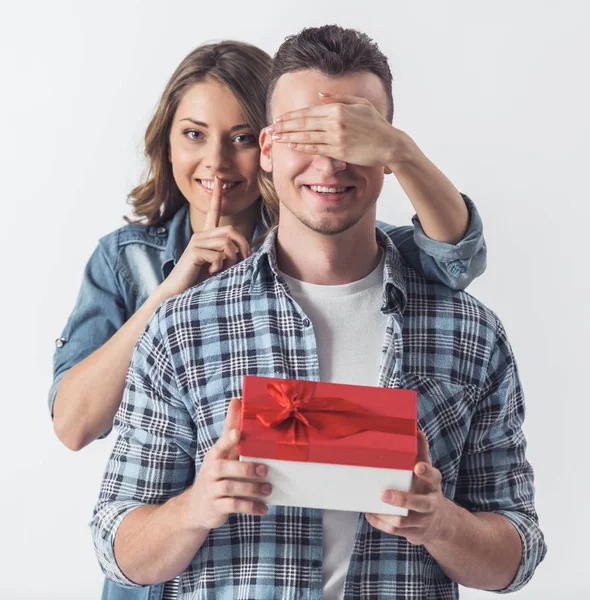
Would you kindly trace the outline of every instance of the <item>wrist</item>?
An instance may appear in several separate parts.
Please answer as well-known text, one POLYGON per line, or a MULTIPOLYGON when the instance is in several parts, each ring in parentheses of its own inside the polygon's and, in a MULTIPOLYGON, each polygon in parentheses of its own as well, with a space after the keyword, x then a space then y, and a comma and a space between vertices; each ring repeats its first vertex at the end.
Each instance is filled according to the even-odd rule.
POLYGON ((387 154, 387 159, 386 166, 396 177, 410 171, 420 167, 421 162, 426 158, 412 138, 406 133, 392 127, 395 134, 389 145, 389 150, 387 154))
POLYGON ((439 523, 437 531, 433 538, 426 546, 434 548, 444 546, 452 545, 457 536, 459 522, 466 517, 466 511, 447 498, 443 496, 443 500, 438 521, 439 523))
POLYGON ((154 289, 148 298, 148 300, 154 303, 156 308, 165 301, 177 294, 166 285, 166 280, 154 289))
POLYGON ((178 522, 183 529, 201 537, 204 539, 210 531, 210 528, 205 527, 198 521, 198 510, 195 510, 192 488, 192 486, 182 493, 170 499, 168 502, 173 504, 175 514, 177 514, 178 522))

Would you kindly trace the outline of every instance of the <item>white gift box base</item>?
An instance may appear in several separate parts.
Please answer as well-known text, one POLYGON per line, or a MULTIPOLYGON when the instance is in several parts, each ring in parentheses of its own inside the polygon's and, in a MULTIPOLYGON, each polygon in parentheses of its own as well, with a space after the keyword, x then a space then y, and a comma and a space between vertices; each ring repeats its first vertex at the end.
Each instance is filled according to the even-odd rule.
POLYGON ((406 516, 408 513, 407 509, 396 507, 381 501, 381 493, 387 489, 409 491, 412 480, 412 471, 371 467, 280 460, 241 456, 240 461, 261 463, 267 465, 269 470, 266 480, 274 486, 270 496, 265 497, 265 503, 273 505, 278 505, 406 516))

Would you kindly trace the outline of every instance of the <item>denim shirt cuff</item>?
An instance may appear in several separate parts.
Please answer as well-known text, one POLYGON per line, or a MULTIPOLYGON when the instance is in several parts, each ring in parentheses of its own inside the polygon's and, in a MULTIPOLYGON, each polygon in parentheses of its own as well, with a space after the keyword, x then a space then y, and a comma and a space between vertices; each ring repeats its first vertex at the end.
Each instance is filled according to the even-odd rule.
POLYGON ((538 525, 527 516, 515 511, 509 511, 499 510, 494 512, 503 516, 512 524, 520 535, 522 547, 522 557, 516 573, 511 583, 501 590, 492 590, 498 594, 511 593, 517 591, 524 587, 532 577, 538 564, 542 561, 546 553, 546 545, 538 525))
POLYGON ((417 215, 412 216, 414 228, 414 238, 416 245, 428 255, 445 262, 460 274, 466 271, 470 261, 479 251, 484 243, 482 220, 473 202, 468 196, 461 194, 467 207, 469 215, 469 226, 463 238, 456 244, 452 244, 431 239, 424 232, 417 215))

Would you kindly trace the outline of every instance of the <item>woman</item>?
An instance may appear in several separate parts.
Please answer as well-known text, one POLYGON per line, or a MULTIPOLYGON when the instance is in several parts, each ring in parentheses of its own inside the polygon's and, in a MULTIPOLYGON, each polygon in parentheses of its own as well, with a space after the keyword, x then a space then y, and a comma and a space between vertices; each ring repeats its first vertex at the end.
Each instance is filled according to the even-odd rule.
MULTIPOLYGON (((265 99, 272 59, 261 50, 238 41, 200 46, 183 60, 167 85, 145 137, 149 169, 147 181, 130 192, 135 221, 102 238, 86 267, 78 301, 57 344, 54 362, 54 382, 48 399, 57 437, 70 449, 77 450, 108 433, 123 396, 125 377, 132 350, 151 315, 162 302, 245 258, 276 222, 278 208, 268 176, 259 167, 258 134, 265 124, 265 99)), ((453 261, 447 244, 425 241, 426 252, 417 248, 409 227, 387 229, 402 254, 427 275, 452 286, 460 276, 462 286, 480 273, 486 260, 479 218, 471 203, 470 241, 473 252, 467 259, 453 261), (462 262, 466 275, 456 265, 449 269, 452 262, 462 262), (470 261, 477 252, 478 261, 470 261)), ((174 598, 174 582, 138 589, 122 589, 106 580, 103 598, 174 598)))

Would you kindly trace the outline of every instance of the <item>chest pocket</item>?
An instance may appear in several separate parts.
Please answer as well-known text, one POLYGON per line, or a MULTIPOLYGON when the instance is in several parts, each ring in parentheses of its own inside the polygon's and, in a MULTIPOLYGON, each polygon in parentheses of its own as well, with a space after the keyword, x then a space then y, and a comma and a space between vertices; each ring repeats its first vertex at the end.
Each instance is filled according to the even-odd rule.
POLYGON ((453 498, 461 457, 475 407, 476 395, 476 387, 467 385, 463 386, 408 372, 402 374, 402 387, 416 391, 418 395, 418 428, 425 434, 429 444, 431 458, 434 466, 441 472, 443 493, 449 498, 453 498))

